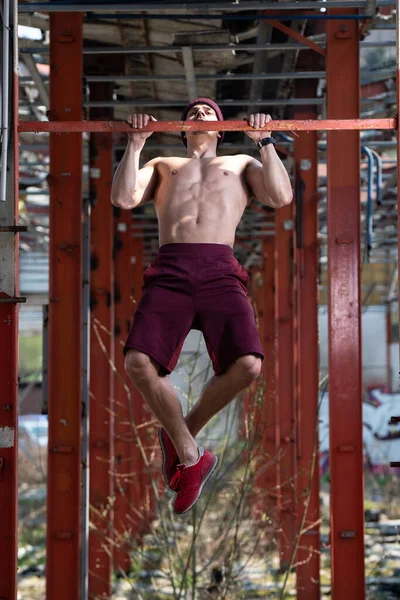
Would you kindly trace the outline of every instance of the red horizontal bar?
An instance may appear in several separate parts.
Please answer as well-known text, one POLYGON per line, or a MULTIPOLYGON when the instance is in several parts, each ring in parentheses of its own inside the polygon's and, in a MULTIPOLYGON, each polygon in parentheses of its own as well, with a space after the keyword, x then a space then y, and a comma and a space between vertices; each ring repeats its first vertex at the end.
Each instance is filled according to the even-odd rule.
MULTIPOLYGON (((152 122, 140 130, 144 132, 219 131, 252 131, 256 130, 277 131, 297 131, 302 130, 306 131, 323 130, 346 130, 397 129, 397 118, 381 118, 379 119, 343 119, 337 120, 333 119, 323 120, 281 120, 271 121, 263 128, 253 128, 245 121, 210 121, 206 122, 178 121, 164 121, 152 122)), ((48 122, 20 121, 18 128, 18 132, 132 132, 132 128, 128 123, 121 121, 52 121, 48 122)))

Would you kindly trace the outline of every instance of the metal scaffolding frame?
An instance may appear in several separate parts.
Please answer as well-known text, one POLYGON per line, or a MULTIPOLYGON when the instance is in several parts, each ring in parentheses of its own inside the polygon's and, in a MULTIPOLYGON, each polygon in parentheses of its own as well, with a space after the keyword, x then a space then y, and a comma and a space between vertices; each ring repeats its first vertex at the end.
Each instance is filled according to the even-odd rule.
MULTIPOLYGON (((279 360, 276 381, 276 399, 280 399, 281 425, 265 447, 290 447, 278 469, 287 480, 306 468, 312 453, 309 437, 316 419, 305 422, 315 408, 315 367, 300 358, 308 344, 312 344, 316 362, 315 324, 307 319, 315 319, 316 201, 316 169, 303 173, 299 165, 320 147, 327 147, 328 170, 328 227, 330 311, 331 444, 332 486, 331 494, 332 600, 341 600, 350 593, 358 600, 364 598, 363 512, 362 497, 360 302, 359 194, 360 130, 396 130, 397 142, 382 140, 368 142, 368 146, 400 147, 398 118, 359 119, 358 47, 368 47, 368 42, 359 43, 357 10, 367 7, 364 1, 291 2, 279 3, 251 2, 185 3, 185 10, 220 11, 262 10, 285 11, 328 9, 326 40, 318 44, 327 50, 327 70, 307 73, 307 78, 326 76, 329 88, 328 119, 320 120, 302 112, 323 103, 323 99, 298 97, 284 101, 252 100, 254 106, 295 106, 299 120, 275 120, 267 126, 275 131, 302 132, 294 144, 297 183, 304 182, 297 190, 297 206, 280 210, 275 220, 275 233, 260 220, 256 233, 262 252, 270 256, 275 244, 276 310, 272 316, 270 295, 261 302, 268 308, 270 322, 262 325, 271 345, 271 318, 279 338, 278 352, 283 366, 288 347, 293 347, 291 378, 279 378, 279 360), (295 259, 296 285, 291 281, 291 246, 296 243, 295 259), (307 227, 292 229, 299 220, 299 211, 310 215, 307 227), (327 141, 316 141, 315 131, 328 131, 327 141), (346 103, 340 96, 341 84, 349 91, 346 103), (352 381, 351 391, 344 394, 341 383, 352 381), (309 393, 313 397, 310 405, 304 404, 309 393), (338 65, 338 56, 347 57, 338 65)), ((51 34, 50 53, 53 85, 50 89, 50 107, 57 120, 46 122, 18 122, 17 81, 14 77, 14 196, 5 198, 6 224, 0 227, 0 236, 11 235, 18 241, 17 132, 52 132, 50 139, 51 170, 50 179, 52 235, 51 254, 49 403, 50 407, 47 600, 70 600, 89 593, 82 581, 84 561, 80 562, 80 541, 82 533, 81 496, 81 392, 82 246, 81 228, 82 132, 94 132, 98 135, 130 131, 128 124, 115 121, 82 121, 81 84, 81 58, 83 54, 157 52, 184 52, 183 47, 159 46, 141 48, 82 48, 82 12, 120 11, 133 12, 149 10, 149 3, 85 4, 43 2, 20 4, 19 13, 50 12, 51 34), (68 96, 61 82, 66 73, 71 75, 68 96), (74 34, 66 41, 64 33, 66 26, 74 34), (70 53, 64 56, 66 42, 70 53), (70 368, 66 379, 65 364, 70 368)), ((0 279, 0 310, 1 356, 7 378, 0 378, 3 394, 7 399, 0 414, 0 500, 7 529, 0 541, 5 559, 0 569, 0 596, 16 600, 16 440, 9 432, 16 431, 17 363, 17 303, 23 301, 17 294, 17 250, 15 244, 8 244, 6 264, 10 280, 0 279)), ((279 502, 283 532, 280 541, 281 564, 290 564, 298 527, 301 490, 304 480, 299 475, 297 501, 292 489, 281 491, 279 502)), ((145 128, 153 132, 178 132, 192 130, 243 131, 254 130, 241 120, 205 124, 162 120, 145 128)), ((315 578, 316 562, 311 561, 302 570, 301 552, 297 555, 298 598, 317 598, 320 590, 310 582, 315 578)), ((396 105, 400 106, 400 46, 399 1, 377 0, 375 7, 396 6, 396 105)), ((138 247, 135 286, 139 282, 148 223, 142 222, 132 229, 131 242, 138 247)), ((231 45, 193 45, 192 50, 278 50, 280 45, 231 45)), ((281 79, 282 73, 243 75, 198 75, 190 81, 226 79, 281 79)), ((87 82, 177 80, 178 76, 108 77, 86 76, 87 82)), ((126 103, 130 106, 166 107, 183 106, 185 101, 163 102, 149 99, 126 103)), ((315 480, 305 518, 311 523, 317 521, 317 484, 315 480)), ((89 592, 109 594, 111 566, 107 565, 100 589, 92 581, 89 592)), ((151 3, 151 10, 169 11, 181 9, 180 3, 151 3)), ((124 102, 83 102, 87 108, 121 106, 124 102)), ((111 426, 95 448, 104 449, 112 440, 111 426)), ((47 53, 49 48, 23 48, 21 53, 47 53)), ((219 101, 220 106, 243 106, 245 101, 219 101)), ((286 77, 303 81, 305 72, 285 73, 286 77)), ((300 44, 286 44, 284 50, 310 49, 300 44)), ((127 502, 143 501, 131 488, 127 502)), ((129 319, 125 303, 117 318, 129 319)), ((162 17, 179 18, 183 13, 175 12, 162 17)), ((291 146, 293 142, 284 141, 282 147, 291 146)), ((232 148, 247 148, 236 143, 232 148)), ((108 294, 102 284, 101 294, 108 294)), ((317 547, 314 539, 308 546, 317 547)))
MULTIPOLYGON (((52 233, 50 241, 49 349, 48 388, 49 437, 47 513, 46 595, 48 599, 78 597, 80 584, 80 556, 82 516, 80 508, 82 468, 81 464, 82 376, 82 254, 82 177, 82 137, 78 134, 61 134, 50 138, 50 220, 52 233), (63 583, 60 591, 60 579, 63 583)), ((50 88, 50 108, 55 114, 66 119, 82 118, 80 77, 82 73, 81 59, 82 37, 82 15, 72 13, 66 16, 52 15, 51 20, 53 35, 51 39, 51 59, 53 66, 53 84, 50 88), (71 34, 66 54, 63 33, 66 26, 71 34), (67 73, 71 74, 68 89, 62 84, 67 73)))
MULTIPOLYGON (((266 126, 257 128, 252 127, 245 121, 221 121, 215 122, 175 121, 151 122, 141 130, 144 132, 177 132, 200 131, 253 131, 266 129, 274 131, 302 131, 373 130, 393 130, 397 128, 397 118, 367 119, 353 118, 355 119, 297 120, 271 120, 266 126)), ((115 121, 78 121, 67 123, 60 121, 38 122, 23 121, 19 123, 18 131, 23 132, 110 132, 132 132, 132 127, 127 123, 115 121)), ((320 101, 299 98, 289 104, 286 100, 286 105, 305 106, 320 104, 320 101)), ((94 102, 85 104, 88 106, 105 106, 106 104, 94 102)))
POLYGON ((91 310, 90 364, 97 367, 90 369, 90 377, 91 409, 89 417, 90 421, 90 482, 89 495, 91 528, 89 534, 89 576, 88 589, 93 596, 107 598, 111 596, 111 581, 113 569, 112 521, 110 499, 114 494, 114 481, 112 475, 112 469, 114 453, 114 375, 110 365, 114 363, 114 345, 112 336, 108 332, 114 332, 113 223, 110 214, 109 202, 113 172, 112 159, 112 137, 97 133, 90 137, 90 164, 91 242, 90 304, 91 310))
MULTIPOLYGON (((317 133, 300 132, 294 143, 294 187, 295 191, 293 248, 294 256, 294 362, 294 388, 296 456, 297 464, 296 499, 296 527, 298 532, 305 532, 296 538, 297 549, 296 558, 297 600, 317 600, 320 596, 320 515, 318 441, 319 364, 318 331, 318 166, 317 133)), ((295 87, 296 96, 308 92, 307 88, 315 86, 315 82, 308 83, 300 82, 295 87)), ((311 109, 297 109, 295 116, 301 119, 315 117, 315 112, 311 109)))
POLYGON ((275 301, 275 346, 276 350, 275 377, 275 391, 277 399, 279 430, 278 450, 280 455, 279 466, 280 479, 279 483, 280 503, 280 529, 278 541, 281 568, 286 571, 290 568, 292 553, 295 544, 297 528, 295 486, 293 482, 297 480, 296 447, 296 434, 295 430, 296 416, 294 396, 294 352, 287 353, 287 348, 294 348, 294 319, 292 271, 293 267, 292 256, 293 230, 293 204, 284 207, 277 211, 275 217, 275 256, 274 273, 275 301))
MULTIPOLYGON (((183 8, 180 2, 134 2, 115 4, 108 10, 131 12, 161 10, 177 10, 184 11, 191 10, 214 11, 225 11, 229 12, 245 10, 256 10, 287 11, 292 10, 305 11, 309 10, 313 11, 322 9, 326 10, 332 8, 366 8, 365 0, 327 0, 323 2, 304 1, 292 2, 282 2, 278 5, 273 2, 239 0, 235 3, 227 2, 198 3, 194 2, 186 2, 183 8)), ((22 13, 43 12, 96 12, 103 11, 107 4, 99 2, 98 4, 78 4, 71 2, 63 2, 60 6, 54 5, 50 2, 21 4, 18 11, 22 13)), ((395 0, 376 0, 375 4, 376 8, 396 6, 395 0)))
MULTIPOLYGON (((363 473, 361 355, 361 300, 360 281, 361 277, 360 218, 360 153, 359 134, 354 131, 342 132, 329 132, 327 141, 328 181, 328 262, 329 284, 328 296, 329 332, 329 384, 331 511, 332 577, 332 598, 352 597, 363 599, 365 595, 364 556, 364 488, 363 473)), ((358 116, 360 95, 359 73, 358 30, 355 21, 347 24, 348 38, 337 36, 338 27, 332 21, 327 24, 328 49, 327 62, 329 92, 327 106, 328 117, 349 118, 358 116), (346 98, 340 91, 346 86, 346 98)))
MULTIPOLYGON (((260 52, 277 51, 282 52, 298 50, 308 50, 308 47, 299 43, 288 43, 284 44, 276 43, 267 43, 261 46, 256 44, 241 44, 231 43, 229 44, 194 44, 190 46, 193 52, 197 51, 208 52, 222 52, 228 50, 234 52, 260 52)), ((149 45, 151 46, 119 47, 83 47, 83 54, 122 54, 126 55, 133 54, 162 53, 181 53, 183 47, 171 45, 159 45, 161 46, 149 45)), ((387 41, 381 41, 371 42, 365 41, 360 43, 360 48, 385 47, 395 47, 395 42, 387 41)), ((49 53, 49 46, 38 46, 34 47, 25 47, 20 49, 21 54, 27 53, 40 55, 49 53)), ((326 47, 326 41, 318 41, 318 45, 322 48, 326 47)))
POLYGON ((18 266, 18 234, 26 228, 18 225, 19 212, 18 197, 18 171, 17 116, 18 104, 17 56, 16 42, 17 18, 15 2, 11 6, 5 1, 2 7, 3 23, 7 23, 8 31, 4 33, 2 62, 2 88, 7 90, 11 99, 1 104, 0 125, 2 138, 1 173, 1 190, 6 192, 4 197, 0 193, 0 358, 2 372, 0 378, 0 508, 3 516, 0 532, 0 597, 16 600, 17 594, 18 509, 17 474, 18 446, 17 442, 18 422, 18 304, 25 302, 25 298, 19 296, 18 266), (3 146, 8 138, 8 147, 3 146))

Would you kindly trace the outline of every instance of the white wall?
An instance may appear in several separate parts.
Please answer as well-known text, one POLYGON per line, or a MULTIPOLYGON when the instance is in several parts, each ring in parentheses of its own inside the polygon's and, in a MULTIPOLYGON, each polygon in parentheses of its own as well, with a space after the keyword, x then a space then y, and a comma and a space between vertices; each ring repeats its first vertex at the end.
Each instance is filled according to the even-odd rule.
MULTIPOLYGON (((367 308, 362 315, 362 374, 364 386, 380 382, 386 382, 386 327, 385 306, 373 306, 367 308)), ((319 313, 320 358, 320 369, 321 375, 326 375, 328 366, 328 315, 326 307, 321 307, 319 313)), ((392 379, 391 383, 393 391, 399 391, 399 344, 391 344, 392 379)))

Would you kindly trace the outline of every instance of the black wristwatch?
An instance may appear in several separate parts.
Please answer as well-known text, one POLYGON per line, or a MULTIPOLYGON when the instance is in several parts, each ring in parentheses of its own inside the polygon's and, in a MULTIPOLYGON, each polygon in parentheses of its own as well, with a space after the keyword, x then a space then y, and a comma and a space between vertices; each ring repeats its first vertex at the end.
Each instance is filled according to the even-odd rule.
POLYGON ((257 143, 257 147, 261 150, 261 148, 267 145, 272 144, 275 146, 276 142, 276 139, 272 137, 267 137, 262 139, 257 143))

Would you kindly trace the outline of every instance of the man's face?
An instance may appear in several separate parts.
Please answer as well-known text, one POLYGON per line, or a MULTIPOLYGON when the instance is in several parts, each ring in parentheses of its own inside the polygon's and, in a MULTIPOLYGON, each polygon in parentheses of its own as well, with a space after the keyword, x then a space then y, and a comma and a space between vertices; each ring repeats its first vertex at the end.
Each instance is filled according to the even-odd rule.
MULTIPOLYGON (((199 121, 218 121, 218 118, 216 114, 215 110, 206 104, 199 104, 193 106, 189 111, 186 116, 186 120, 199 121)), ((194 131, 189 134, 195 136, 202 135, 206 132, 200 131, 194 131)), ((216 133, 217 137, 220 137, 220 134, 216 132, 207 132, 210 133, 216 133)))
POLYGON ((193 120, 214 121, 218 120, 215 110, 206 104, 199 104, 192 107, 187 114, 186 120, 193 120))

